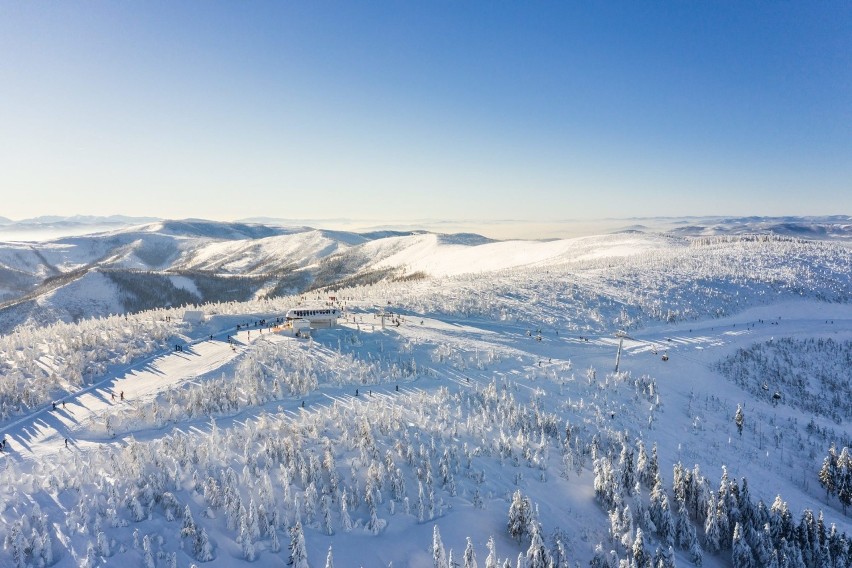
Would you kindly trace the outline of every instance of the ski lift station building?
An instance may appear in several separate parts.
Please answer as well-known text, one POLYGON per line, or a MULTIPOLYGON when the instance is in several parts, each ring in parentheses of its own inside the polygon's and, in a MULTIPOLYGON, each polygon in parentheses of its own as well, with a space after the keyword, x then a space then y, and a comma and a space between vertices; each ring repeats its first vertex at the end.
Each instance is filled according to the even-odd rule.
POLYGON ((336 308, 297 308, 288 310, 286 317, 287 321, 292 323, 296 320, 305 320, 309 322, 311 327, 315 329, 336 327, 337 321, 341 314, 340 310, 336 308))

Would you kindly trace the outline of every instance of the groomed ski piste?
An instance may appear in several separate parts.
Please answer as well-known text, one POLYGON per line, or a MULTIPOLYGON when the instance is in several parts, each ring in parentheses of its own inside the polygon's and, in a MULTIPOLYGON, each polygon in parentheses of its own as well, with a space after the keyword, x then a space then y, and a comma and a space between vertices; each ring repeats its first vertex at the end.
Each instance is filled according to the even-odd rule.
POLYGON ((773 266, 762 248, 734 267, 714 260, 674 285, 664 259, 637 253, 642 262, 624 264, 624 249, 581 258, 577 266, 533 263, 534 268, 477 267, 474 275, 458 269, 468 253, 422 251, 404 261, 437 277, 259 301, 203 306, 203 323, 184 323, 177 308, 17 332, 2 345, 4 380, 20 385, 32 380, 32 392, 4 410, 0 481, 3 566, 451 566, 617 566, 622 559, 632 566, 850 566, 850 521, 840 498, 820 484, 820 469, 831 445, 852 446, 849 403, 849 361, 852 332, 848 256, 812 254, 804 260, 809 274, 780 260, 773 266), (345 311, 337 326, 300 338, 272 328, 290 307, 326 305, 331 296, 345 311), (133 344, 132 356, 121 357, 122 346, 133 344), (649 285, 627 289, 626 280, 649 285))

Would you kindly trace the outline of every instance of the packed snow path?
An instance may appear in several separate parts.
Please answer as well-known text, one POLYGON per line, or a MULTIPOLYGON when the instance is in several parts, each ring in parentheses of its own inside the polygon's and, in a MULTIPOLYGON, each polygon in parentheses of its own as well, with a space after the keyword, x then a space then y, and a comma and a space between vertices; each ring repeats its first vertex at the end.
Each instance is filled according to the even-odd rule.
POLYGON ((85 424, 119 408, 132 406, 198 376, 221 367, 236 357, 250 343, 263 335, 256 331, 239 331, 232 335, 233 345, 226 341, 226 330, 214 335, 212 339, 194 341, 183 346, 183 350, 157 354, 136 363, 112 377, 105 378, 92 385, 67 396, 53 405, 49 405, 6 425, 3 430, 7 441, 6 454, 17 455, 24 459, 65 449, 65 439, 70 449, 95 443, 75 438, 75 431, 85 424))

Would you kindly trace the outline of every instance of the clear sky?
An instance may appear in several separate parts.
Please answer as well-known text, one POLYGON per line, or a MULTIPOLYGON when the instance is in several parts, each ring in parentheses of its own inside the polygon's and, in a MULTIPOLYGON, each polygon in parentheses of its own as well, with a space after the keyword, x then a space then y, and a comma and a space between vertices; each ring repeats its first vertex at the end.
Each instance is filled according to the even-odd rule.
POLYGON ((0 2, 0 216, 16 219, 41 215, 113 214, 230 219, 259 216, 291 218, 546 220, 669 215, 806 215, 852 213, 852 4, 846 1, 764 2, 352 1, 160 1, 22 2, 0 2))

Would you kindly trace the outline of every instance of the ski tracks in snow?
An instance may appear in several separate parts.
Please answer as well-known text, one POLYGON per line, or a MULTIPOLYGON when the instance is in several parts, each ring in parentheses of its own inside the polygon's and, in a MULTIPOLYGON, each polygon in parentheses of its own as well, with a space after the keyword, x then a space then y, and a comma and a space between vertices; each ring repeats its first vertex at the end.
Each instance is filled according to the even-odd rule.
POLYGON ((194 342, 186 345, 184 351, 174 351, 150 356, 129 366, 114 374, 65 397, 61 400, 37 410, 2 427, 7 441, 6 454, 23 459, 31 459, 36 456, 64 450, 67 441, 68 448, 98 443, 98 441, 78 438, 75 434, 94 421, 103 420, 109 414, 130 411, 137 402, 151 398, 162 392, 223 366, 243 352, 248 342, 247 333, 235 334, 236 347, 217 339, 194 342))

